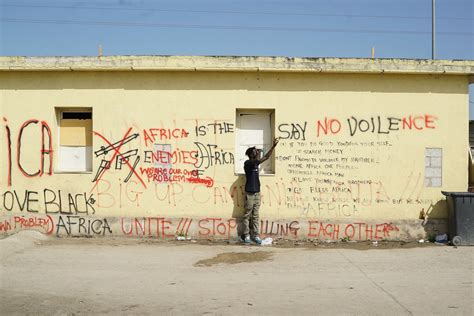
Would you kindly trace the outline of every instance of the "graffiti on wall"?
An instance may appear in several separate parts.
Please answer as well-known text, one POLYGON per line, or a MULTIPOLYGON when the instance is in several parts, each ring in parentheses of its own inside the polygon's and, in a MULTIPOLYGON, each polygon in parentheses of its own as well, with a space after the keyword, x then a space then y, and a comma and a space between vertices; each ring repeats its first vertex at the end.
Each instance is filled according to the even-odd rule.
POLYGON ((333 134, 333 135, 347 131, 349 136, 353 137, 357 134, 365 133, 372 134, 388 134, 403 131, 420 131, 428 129, 435 129, 438 118, 436 116, 428 114, 422 115, 410 115, 402 117, 384 117, 380 116, 362 117, 356 117, 352 116, 342 121, 337 118, 326 118, 316 121, 317 138, 333 134))
POLYGON ((0 233, 7 233, 22 230, 36 230, 49 235, 53 233, 55 226, 54 220, 51 216, 48 215, 44 216, 27 216, 29 217, 21 216, 13 216, 7 219, 0 221, 0 233))
MULTIPOLYGON (((149 127, 143 128, 132 125, 122 130, 113 130, 112 136, 104 131, 94 131, 94 172, 91 177, 92 185, 78 192, 68 192, 60 188, 43 188, 39 190, 13 188, 13 174, 25 177, 30 181, 39 181, 43 175, 53 175, 53 136, 47 122, 29 118, 16 128, 11 128, 7 118, 3 118, 4 131, 2 139, 6 157, 1 160, 4 178, 1 182, 9 189, 0 191, 0 211, 74 215, 94 214, 101 209, 136 209, 144 206, 143 201, 152 202, 171 209, 189 204, 226 209, 242 207, 245 195, 242 182, 231 183, 220 180, 219 175, 233 169, 235 162, 233 148, 225 147, 234 143, 235 127, 232 120, 183 120, 182 126, 174 122, 174 127, 149 127), (38 150, 36 160, 38 164, 33 168, 29 158, 24 153, 24 148, 34 145, 38 150)), ((410 170, 403 189, 395 191, 390 189, 390 184, 371 170, 377 167, 390 165, 386 154, 398 150, 400 143, 392 135, 399 133, 428 133, 437 128, 438 118, 431 114, 409 114, 401 117, 375 115, 371 116, 325 117, 317 118, 312 121, 281 122, 275 127, 276 135, 281 141, 275 157, 278 167, 278 177, 266 178, 262 187, 262 205, 280 210, 290 210, 289 216, 304 217, 342 218, 363 216, 363 212, 374 206, 419 205, 430 205, 438 202, 423 193, 423 168, 410 170), (347 138, 330 138, 341 134, 347 138)))
MULTIPOLYGON (((89 217, 77 215, 20 215, 7 218, 0 221, 0 234, 7 234, 23 230, 36 230, 48 235, 67 236, 94 236, 101 237, 110 235, 137 238, 147 238, 170 239, 180 236, 191 236, 197 238, 222 238, 229 239, 238 235, 238 221, 234 218, 208 217, 198 218, 144 217, 124 217, 111 219, 98 217, 89 217)), ((312 219, 304 220, 276 221, 261 219, 260 223, 261 237, 269 237, 291 239, 348 240, 381 240, 396 237, 400 230, 394 223, 368 223, 364 222, 342 223, 312 219)))
MULTIPOLYGON (((7 118, 3 117, 3 121, 5 130, 4 142, 6 149, 6 159, 2 159, 2 166, 6 172, 6 186, 12 187, 12 172, 15 167, 24 177, 30 178, 43 176, 44 174, 53 175, 53 144, 51 130, 47 122, 34 119, 29 119, 23 122, 16 132, 17 137, 10 127, 7 118), (38 149, 36 158, 38 158, 38 165, 33 169, 28 169, 24 163, 25 158, 23 153, 26 147, 31 146, 31 143, 35 144, 38 149), (16 149, 16 155, 14 155, 13 148, 16 149), (29 137, 24 137, 26 133, 29 137)), ((26 158, 31 161, 32 157, 26 158)))
POLYGON ((277 154, 276 159, 282 167, 284 177, 290 177, 291 183, 289 190, 295 193, 287 199, 287 208, 298 208, 303 216, 328 216, 332 217, 361 215, 361 211, 375 205, 379 206, 425 204, 433 204, 437 201, 424 197, 423 174, 421 169, 413 168, 404 182, 404 190, 389 190, 390 185, 384 180, 383 175, 375 173, 373 168, 384 168, 390 171, 390 156, 386 154, 398 150, 398 138, 389 136, 398 133, 426 133, 437 128, 438 117, 430 114, 417 115, 413 114, 402 117, 377 116, 363 117, 350 116, 344 119, 332 117, 325 117, 312 123, 307 121, 282 123, 277 128, 283 141, 281 146, 290 154, 277 154))
POLYGON ((96 213, 94 195, 86 192, 73 193, 46 188, 41 191, 25 190, 7 190, 2 193, 0 197, 1 201, 0 210, 10 211, 16 211, 33 213, 37 213, 41 210, 48 214, 84 214, 91 215, 96 213))
POLYGON ((137 172, 136 169, 140 159, 137 148, 123 152, 121 151, 121 147, 139 137, 138 133, 131 134, 132 128, 129 128, 121 140, 111 143, 108 139, 98 132, 94 131, 94 135, 98 136, 106 145, 101 146, 100 149, 94 152, 96 157, 101 157, 101 161, 97 171, 92 181, 96 183, 101 179, 108 170, 112 167, 116 170, 121 170, 125 165, 127 174, 124 180, 125 183, 129 181, 133 174, 146 189, 146 184, 137 172), (110 152, 110 157, 106 158, 110 152))

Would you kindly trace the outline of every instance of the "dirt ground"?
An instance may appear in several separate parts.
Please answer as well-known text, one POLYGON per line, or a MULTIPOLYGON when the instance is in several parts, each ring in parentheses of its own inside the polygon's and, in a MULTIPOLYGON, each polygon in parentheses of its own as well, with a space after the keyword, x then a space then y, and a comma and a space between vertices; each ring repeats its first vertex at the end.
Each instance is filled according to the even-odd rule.
POLYGON ((280 239, 272 246, 243 245, 234 240, 208 240, 162 241, 154 239, 96 238, 51 238, 32 231, 26 231, 0 241, 0 315, 206 315, 240 314, 255 315, 280 315, 287 314, 310 315, 350 314, 363 315, 429 315, 433 314, 452 315, 473 315, 473 277, 474 247, 456 247, 414 242, 340 242, 292 241, 280 239))
MULTIPOLYGON (((97 239, 92 242, 105 243, 111 242, 114 243, 123 243, 166 244, 176 245, 191 244, 207 245, 209 246, 218 245, 225 246, 223 245, 235 246, 283 248, 300 248, 309 250, 328 249, 342 249, 363 250, 404 249, 428 247, 434 247, 445 246, 443 245, 438 245, 432 242, 402 241, 329 241, 307 240, 292 240, 280 238, 273 240, 272 244, 268 246, 260 246, 253 243, 249 245, 244 245, 235 239, 230 240, 214 239, 182 240, 184 241, 171 240, 143 239, 126 239, 119 238, 108 241, 97 239)), ((77 238, 70 238, 71 243, 77 238)), ((79 237, 79 242, 81 242, 79 237)))

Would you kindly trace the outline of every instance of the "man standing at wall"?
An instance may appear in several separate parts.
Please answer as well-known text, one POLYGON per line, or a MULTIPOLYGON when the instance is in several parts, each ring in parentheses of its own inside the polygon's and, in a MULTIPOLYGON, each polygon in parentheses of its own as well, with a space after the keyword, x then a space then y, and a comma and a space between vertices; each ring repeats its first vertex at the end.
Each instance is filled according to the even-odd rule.
POLYGON ((261 244, 262 240, 259 236, 259 211, 261 200, 260 192, 259 169, 259 165, 268 159, 271 155, 278 142, 277 137, 274 141, 272 146, 268 152, 262 158, 258 158, 260 150, 253 147, 248 148, 245 153, 250 158, 244 162, 244 168, 246 176, 245 192, 246 190, 245 199, 245 209, 242 222, 243 228, 243 233, 240 237, 241 241, 248 244, 253 240, 256 244, 261 244))

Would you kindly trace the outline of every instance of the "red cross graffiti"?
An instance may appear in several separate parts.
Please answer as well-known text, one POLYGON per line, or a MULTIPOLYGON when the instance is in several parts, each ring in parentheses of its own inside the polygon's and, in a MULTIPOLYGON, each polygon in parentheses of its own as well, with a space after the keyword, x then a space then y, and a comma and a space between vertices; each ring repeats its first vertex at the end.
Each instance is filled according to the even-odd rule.
POLYGON ((138 179, 146 189, 147 187, 145 183, 135 169, 138 160, 138 158, 133 166, 129 163, 127 153, 121 153, 120 150, 123 145, 133 139, 139 136, 137 135, 139 134, 129 135, 133 127, 130 127, 122 139, 118 142, 112 143, 105 137, 99 133, 93 130, 94 135, 99 136, 103 141, 107 143, 108 147, 101 147, 101 150, 96 152, 96 156, 106 154, 110 151, 113 151, 113 155, 111 159, 103 166, 103 171, 98 173, 95 180, 95 184, 92 190, 96 187, 99 181, 107 171, 114 160, 118 156, 123 164, 124 163, 128 166, 130 170, 138 179))

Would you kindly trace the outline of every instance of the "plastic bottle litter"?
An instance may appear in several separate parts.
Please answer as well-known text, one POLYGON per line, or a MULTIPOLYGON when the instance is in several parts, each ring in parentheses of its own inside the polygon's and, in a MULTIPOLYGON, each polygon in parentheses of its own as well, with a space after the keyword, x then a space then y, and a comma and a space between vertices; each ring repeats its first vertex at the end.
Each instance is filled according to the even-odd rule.
POLYGON ((448 241, 448 237, 447 234, 441 234, 439 235, 438 235, 435 237, 435 241, 440 242, 448 241))
POLYGON ((440 234, 435 237, 435 241, 434 244, 439 245, 447 245, 448 243, 448 235, 446 234, 440 234))
POLYGON ((272 245, 273 241, 274 240, 270 237, 266 237, 268 238, 264 238, 262 241, 261 245, 264 246, 272 245))

